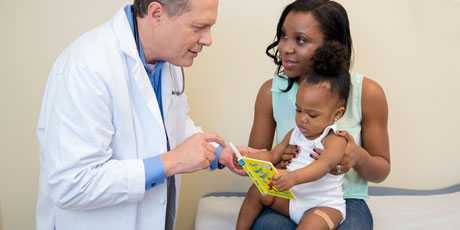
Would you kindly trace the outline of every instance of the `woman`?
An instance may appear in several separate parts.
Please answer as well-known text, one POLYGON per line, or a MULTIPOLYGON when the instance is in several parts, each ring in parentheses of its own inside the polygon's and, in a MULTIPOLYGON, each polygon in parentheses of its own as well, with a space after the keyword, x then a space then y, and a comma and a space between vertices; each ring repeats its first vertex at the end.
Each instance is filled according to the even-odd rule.
MULTIPOLYGON (((286 132, 294 127, 295 99, 298 81, 310 71, 310 60, 315 50, 326 41, 336 41, 346 47, 347 52, 348 68, 351 62, 352 46, 348 17, 345 9, 337 2, 326 0, 297 0, 286 7, 282 13, 277 26, 276 37, 275 41, 267 47, 266 53, 273 59, 278 68, 274 78, 265 82, 260 88, 256 101, 254 120, 249 142, 250 147, 261 149, 271 149, 275 137, 277 142, 281 141, 286 132)), ((367 197, 367 182, 381 182, 389 175, 390 167, 389 142, 387 124, 388 111, 385 95, 382 88, 375 82, 370 79, 356 73, 351 79, 352 85, 345 116, 340 121, 339 127, 347 132, 343 135, 348 139, 345 155, 332 174, 339 174, 346 173, 344 187, 347 217, 337 229, 373 229, 372 215, 365 201, 367 197)), ((269 209, 265 209, 253 225, 253 229, 295 229, 296 225, 287 218, 269 209)), ((295 154, 295 148, 287 148, 284 157, 287 163, 295 154)), ((321 152, 315 152, 314 157, 321 157, 321 152)))

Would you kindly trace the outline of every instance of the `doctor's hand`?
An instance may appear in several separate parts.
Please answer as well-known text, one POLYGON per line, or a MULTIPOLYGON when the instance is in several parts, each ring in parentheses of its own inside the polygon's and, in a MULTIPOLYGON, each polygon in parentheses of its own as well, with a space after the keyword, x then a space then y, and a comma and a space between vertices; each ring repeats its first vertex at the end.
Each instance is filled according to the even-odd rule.
POLYGON ((216 134, 212 133, 198 133, 193 135, 187 139, 182 143, 175 148, 168 152, 164 154, 160 157, 164 164, 165 171, 165 175, 168 177, 174 175, 184 173, 189 173, 208 168, 210 164, 215 158, 215 148, 210 142, 215 142, 220 144, 224 146, 224 140, 216 134))

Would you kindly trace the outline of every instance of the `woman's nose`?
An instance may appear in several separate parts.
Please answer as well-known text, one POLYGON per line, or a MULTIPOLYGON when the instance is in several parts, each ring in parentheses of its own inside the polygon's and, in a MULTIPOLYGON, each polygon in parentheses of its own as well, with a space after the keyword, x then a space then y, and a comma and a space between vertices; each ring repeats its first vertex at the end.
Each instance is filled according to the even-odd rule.
POLYGON ((295 50, 293 45, 291 44, 293 43, 288 40, 283 40, 285 41, 280 41, 279 46, 279 48, 282 54, 290 54, 294 53, 294 49, 295 50))
POLYGON ((288 41, 287 40, 284 52, 287 54, 291 54, 294 53, 294 44, 293 46, 292 42, 288 41))

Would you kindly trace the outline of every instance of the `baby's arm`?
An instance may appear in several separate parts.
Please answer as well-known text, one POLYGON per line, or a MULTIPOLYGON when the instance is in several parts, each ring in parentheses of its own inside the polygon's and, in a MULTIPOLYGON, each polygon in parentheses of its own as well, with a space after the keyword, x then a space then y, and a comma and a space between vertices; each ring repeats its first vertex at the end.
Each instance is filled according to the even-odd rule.
POLYGON ((289 145, 290 138, 293 130, 292 128, 285 136, 282 141, 282 142, 278 144, 271 150, 271 152, 270 156, 271 156, 270 162, 273 162, 271 163, 276 164, 280 162, 281 161, 281 157, 289 145))
POLYGON ((276 178, 274 178, 273 182, 276 187, 281 190, 288 190, 294 185, 305 183, 317 180, 325 175, 340 162, 344 154, 346 145, 347 143, 345 138, 338 136, 331 132, 324 140, 324 150, 321 158, 313 162, 307 166, 293 171, 288 173, 282 172, 280 176, 276 178))
POLYGON ((286 135, 281 143, 277 144, 271 151, 261 151, 250 153, 245 154, 245 156, 256 159, 268 161, 274 163, 272 164, 277 164, 281 159, 282 154, 283 154, 285 149, 288 147, 290 138, 292 131, 291 129, 286 135))

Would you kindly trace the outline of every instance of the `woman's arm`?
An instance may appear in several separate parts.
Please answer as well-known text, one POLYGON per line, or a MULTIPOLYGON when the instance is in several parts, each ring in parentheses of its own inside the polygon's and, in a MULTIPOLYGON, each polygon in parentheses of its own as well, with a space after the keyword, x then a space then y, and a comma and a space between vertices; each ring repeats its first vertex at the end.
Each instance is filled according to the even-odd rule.
POLYGON ((272 147, 274 136, 276 124, 273 116, 272 99, 271 91, 272 85, 272 80, 268 80, 260 88, 256 99, 254 116, 253 125, 252 127, 248 146, 253 148, 260 149, 265 149, 270 150, 272 147))
POLYGON ((387 125, 388 121, 388 107, 385 94, 383 90, 379 84, 365 77, 363 84, 362 103, 362 114, 363 114, 361 135, 362 137, 362 147, 358 147, 356 153, 358 159, 354 168, 363 179, 373 182, 381 182, 389 175, 390 169, 390 163, 389 142, 388 129, 387 125))
MULTIPOLYGON (((248 145, 250 147, 258 149, 264 149, 271 150, 272 148, 276 125, 273 114, 272 98, 272 94, 271 90, 272 86, 272 80, 268 80, 263 84, 259 90, 256 101, 255 106, 254 118, 248 145)), ((283 149, 278 150, 284 152, 281 156, 276 155, 272 159, 264 159, 275 163, 277 168, 285 168, 288 163, 298 154, 298 150, 297 146, 291 146, 286 144, 283 149), (280 163, 280 159, 282 160, 280 163)), ((263 159, 265 158, 256 158, 259 159, 263 159)))

